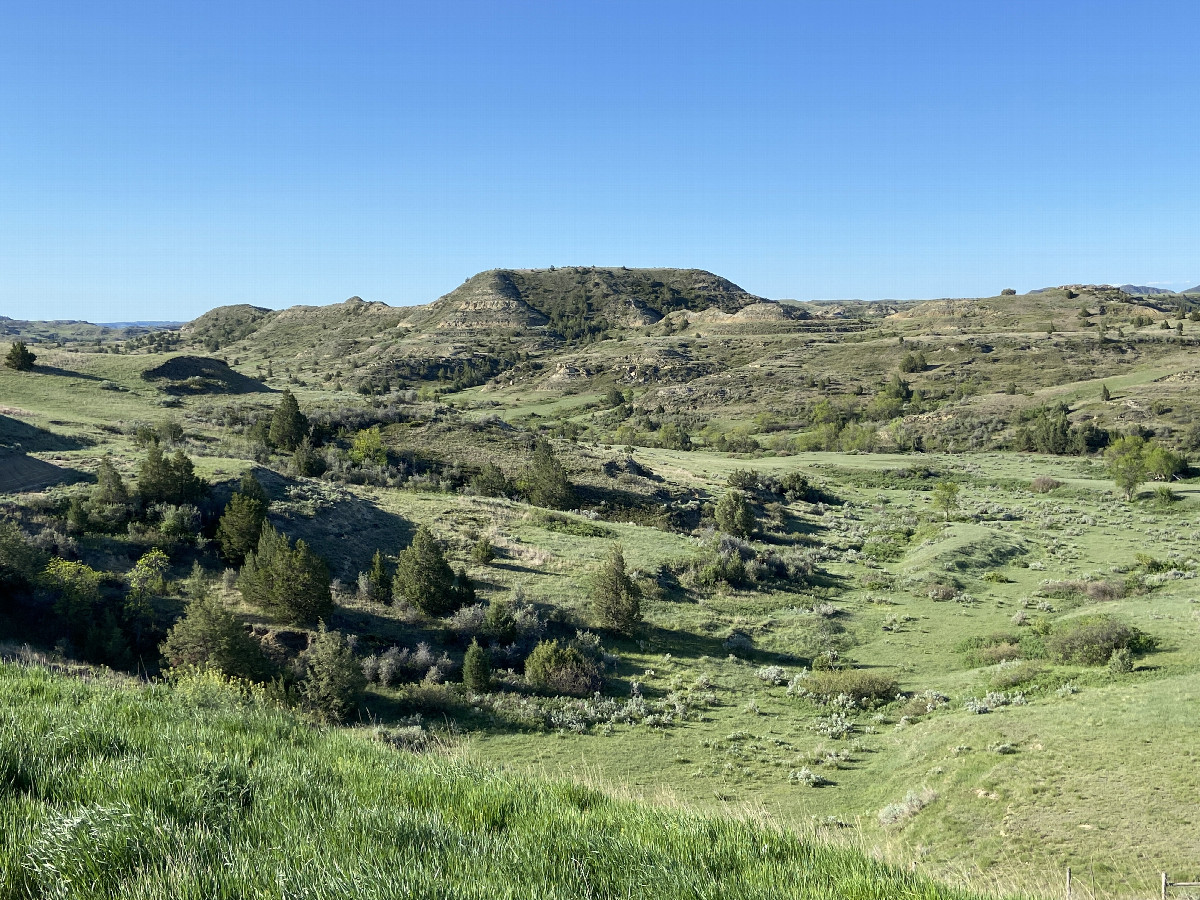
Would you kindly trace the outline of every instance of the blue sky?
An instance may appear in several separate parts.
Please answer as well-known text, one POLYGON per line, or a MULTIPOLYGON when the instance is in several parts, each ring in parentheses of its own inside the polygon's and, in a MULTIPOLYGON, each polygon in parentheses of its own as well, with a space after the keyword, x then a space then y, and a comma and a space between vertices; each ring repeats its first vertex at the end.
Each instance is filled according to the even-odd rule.
POLYGON ((0 314, 23 318, 188 319, 219 303, 329 303, 354 295, 395 304, 428 302, 483 268, 561 265, 681 266, 710 269, 761 295, 801 299, 972 296, 1078 281, 1156 283, 1179 289, 1200 283, 1200 67, 1193 61, 1200 3, 1071 2, 697 2, 69 3, 8 1, 0 6, 0 314))

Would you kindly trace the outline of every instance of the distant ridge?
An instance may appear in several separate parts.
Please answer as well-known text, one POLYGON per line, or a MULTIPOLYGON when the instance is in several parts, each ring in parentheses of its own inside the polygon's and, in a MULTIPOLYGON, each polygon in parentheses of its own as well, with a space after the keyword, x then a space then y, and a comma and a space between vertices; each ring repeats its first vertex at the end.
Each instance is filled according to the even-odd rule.
POLYGON ((1118 289, 1128 294, 1139 295, 1151 295, 1174 294, 1175 292, 1170 290, 1150 286, 1146 286, 1127 284, 1119 285, 1118 289))
POLYGON ((649 325, 676 311, 700 312, 714 308, 733 315, 748 306, 767 302, 730 281, 702 269, 633 269, 622 267, 571 267, 540 269, 496 269, 479 273, 423 309, 415 321, 440 328, 505 327, 549 327, 569 339, 591 330, 602 330, 610 324, 649 325))

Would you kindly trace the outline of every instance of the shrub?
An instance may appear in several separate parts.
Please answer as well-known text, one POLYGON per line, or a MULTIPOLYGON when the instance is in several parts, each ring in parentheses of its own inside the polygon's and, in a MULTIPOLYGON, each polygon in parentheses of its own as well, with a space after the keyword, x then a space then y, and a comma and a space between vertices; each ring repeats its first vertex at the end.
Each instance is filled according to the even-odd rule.
POLYGON ((910 819, 931 803, 937 799, 937 793, 927 788, 919 792, 909 792, 902 801, 888 805, 878 813, 878 821, 883 827, 901 825, 910 819))
POLYGON ((1044 673, 1045 667, 1038 663, 1023 661, 1001 663, 989 681, 990 687, 998 691, 1006 691, 1032 681, 1044 673))
POLYGON ((44 554, 32 543, 14 522, 0 522, 0 594, 6 594, 10 588, 32 584, 45 564, 44 554))
POLYGON ((746 495, 739 490, 731 489, 718 502, 714 515, 717 526, 723 531, 736 537, 747 538, 753 534, 756 526, 755 516, 746 495))
POLYGON ((511 644, 517 639, 518 633, 517 623, 509 604, 499 600, 492 600, 488 606, 484 617, 482 629, 483 633, 491 643, 503 645, 511 644))
POLYGON ((786 679, 786 672, 781 666, 768 666, 758 669, 755 673, 756 677, 772 685, 781 685, 786 679))
POLYGON ((531 686, 556 693, 579 696, 588 696, 601 689, 603 681, 598 665, 573 646, 562 646, 557 640, 541 641, 530 654, 525 663, 525 679, 531 686))
POLYGON ((818 699, 827 701, 843 695, 859 703, 887 702, 895 698, 898 692, 898 686, 894 679, 881 673, 858 669, 827 669, 814 672, 806 682, 807 693, 818 699))
POLYGON ((170 565, 169 558, 162 550, 155 548, 142 556, 128 574, 131 598, 142 600, 146 599, 153 595, 162 593, 166 586, 165 575, 170 565))
POLYGON ((491 673, 486 653, 474 639, 466 652, 463 668, 463 684, 469 690, 476 693, 485 693, 491 686, 491 673))
POLYGON ((485 565, 493 561, 496 555, 494 547, 491 541, 486 537, 481 537, 473 546, 471 552, 471 562, 477 565, 485 565))
POLYGON ((1133 671, 1133 663, 1131 651, 1127 647, 1113 650, 1108 662, 1109 671, 1114 674, 1125 674, 1133 671))
POLYGON ((190 666, 215 669, 228 676, 257 680, 265 678, 269 671, 268 662, 260 647, 243 626, 224 606, 216 595, 206 592, 188 602, 184 614, 168 632, 160 650, 168 665, 174 668, 190 666))
POLYGON ((1146 652, 1155 646, 1154 639, 1138 629, 1108 615, 1095 615, 1070 620, 1060 625, 1049 637, 1048 649, 1052 657, 1060 662, 1095 666, 1107 663, 1115 650, 1127 649, 1132 653, 1146 652))
POLYGON ((352 645, 340 632, 327 630, 323 622, 304 655, 305 677, 300 692, 309 708, 323 718, 335 722, 344 721, 356 708, 366 685, 366 679, 361 665, 355 658, 352 645))
POLYGON ((482 467, 479 473, 472 478, 469 484, 473 493, 485 497, 506 497, 514 493, 513 486, 500 468, 493 463, 487 462, 482 467))
POLYGON ((1057 488, 1062 486, 1062 482, 1049 476, 1039 475, 1033 479, 1030 485, 1030 489, 1036 493, 1043 494, 1049 493, 1057 488))

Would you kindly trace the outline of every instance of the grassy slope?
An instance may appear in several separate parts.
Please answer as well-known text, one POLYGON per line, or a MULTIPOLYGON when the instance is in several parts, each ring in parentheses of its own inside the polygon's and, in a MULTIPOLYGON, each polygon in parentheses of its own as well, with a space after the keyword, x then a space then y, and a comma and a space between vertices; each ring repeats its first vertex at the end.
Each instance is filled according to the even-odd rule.
POLYGON ((5 665, 0 676, 0 895, 7 897, 291 897, 518 898, 618 897, 711 898, 963 898, 967 895, 881 865, 854 851, 816 846, 765 826, 622 802, 571 783, 538 781, 438 756, 418 757, 394 751, 352 733, 319 731, 288 714, 243 702, 210 681, 196 680, 177 691, 86 682, 5 665))
MULTIPOLYGON (((674 485, 719 491, 731 469, 806 470, 852 504, 820 518, 802 515, 812 538, 831 547, 838 557, 826 566, 842 586, 802 593, 725 591, 690 602, 651 602, 642 642, 617 646, 624 662, 613 690, 624 693, 635 676, 652 696, 710 675, 720 701, 699 720, 665 731, 619 726, 613 736, 533 733, 485 723, 471 743, 481 758, 555 773, 586 770, 654 796, 665 792, 704 808, 760 808, 785 823, 832 816, 860 826, 867 840, 935 872, 1041 885, 1057 882, 1059 866, 1094 867, 1098 893, 1143 894, 1161 867, 1186 877, 1199 826, 1182 803, 1194 793, 1191 750, 1200 734, 1191 711, 1200 656, 1194 649, 1196 581, 1184 581, 1103 606, 1159 636, 1164 645, 1129 676, 1057 666, 1028 690, 1032 703, 979 717, 960 709, 964 699, 985 694, 995 670, 970 666, 953 648, 961 639, 1007 628, 1019 601, 1034 597, 1043 579, 1108 574, 1113 564, 1132 565, 1135 551, 1195 558, 1197 485, 1177 486, 1185 501, 1169 511, 1117 503, 1100 464, 1092 460, 991 453, 919 456, 919 464, 964 477, 964 513, 1000 503, 1019 517, 990 527, 1029 542, 1028 555, 999 569, 1011 583, 988 583, 974 567, 963 578, 977 604, 934 603, 918 591, 869 589, 863 583, 883 571, 910 574, 958 565, 975 524, 925 534, 882 567, 842 556, 855 536, 907 516, 931 518, 924 491, 878 486, 863 474, 912 466, 914 456, 817 453, 754 459, 640 448, 635 456, 674 485), (812 618, 800 611, 818 601, 835 603, 847 632, 846 657, 861 665, 886 667, 906 690, 940 689, 951 696, 951 707, 897 731, 894 712, 878 723, 861 714, 858 734, 840 743, 812 731, 820 712, 754 677, 758 666, 813 652, 812 618), (881 829, 875 822, 880 808, 923 786, 940 793, 934 804, 901 828, 881 829), (850 760, 817 769, 834 783, 816 790, 788 782, 789 773, 829 750, 851 749, 850 760), (721 642, 733 627, 753 633, 760 650, 749 662, 729 658, 721 642), (1067 483, 1052 496, 1036 497, 1021 487, 1040 473, 1067 483), (1066 679, 1080 685, 1080 694, 1059 698, 1054 691, 1066 679), (1019 752, 1001 757, 987 748, 1010 742, 1019 752), (881 630, 890 617, 911 618, 892 631, 881 630)), ((1094 345, 1096 332, 1074 322, 1079 302, 1045 297, 1002 301, 1006 315, 967 316, 948 311, 880 323, 877 333, 846 338, 700 324, 673 337, 651 328, 577 352, 609 365, 690 343, 694 357, 723 356, 733 372, 696 380, 685 396, 648 378, 635 389, 733 424, 825 394, 845 398, 856 380, 872 391, 912 345, 924 348, 931 365, 913 383, 944 386, 982 369, 989 390, 937 411, 971 415, 1065 398, 1111 425, 1183 423, 1194 401, 1195 351, 1164 343, 1156 326, 1141 328, 1123 350, 1067 352, 1071 342, 1094 345), (1019 353, 999 339, 992 354, 975 354, 962 336, 1000 333, 1030 349, 1019 353), (832 375, 828 390, 805 386, 793 375, 832 375), (1012 378, 1034 396, 993 393, 1012 378), (1176 408, 1166 420, 1149 408, 1156 398, 1176 408), (1111 404, 1098 402, 1100 380, 1114 392, 1111 404), (1039 331, 1038 320, 1052 318, 1058 333, 1039 331)), ((514 589, 587 620, 586 574, 610 543, 539 529, 519 504, 504 514, 468 498, 361 488, 351 492, 406 521, 431 521, 464 563, 469 531, 491 531, 514 555, 474 571, 488 600, 514 589)), ((42 457, 90 466, 109 448, 128 474, 140 454, 100 425, 180 417, 215 398, 188 398, 169 411, 139 373, 167 358, 46 352, 47 362, 62 371, 29 376, 0 369, 0 403, 30 411, 23 421, 97 441, 98 445, 42 457), (102 390, 101 379, 127 386, 131 393, 102 390)), ((547 386, 544 373, 511 386, 474 388, 453 399, 514 420, 575 416, 607 381, 547 386)), ((699 539, 623 524, 615 526, 632 565, 650 567, 700 550, 699 539)), ((280 345, 234 346, 248 375, 276 351, 274 388, 283 388, 285 361, 321 330, 314 322, 310 336, 280 330, 280 345)), ((337 535, 320 535, 323 519, 297 514, 295 526, 337 559, 337 535)), ((246 461, 197 455, 199 471, 237 473, 246 461)), ((312 387, 296 389, 304 405, 335 397, 306 370, 299 371, 312 387)), ((398 549, 393 531, 372 533, 386 552, 398 549)), ((398 620, 383 630, 402 639, 409 625, 398 620)), ((361 324, 335 307, 351 336, 361 324)), ((1200 325, 1187 321, 1184 336, 1194 338, 1200 325)), ((394 699, 379 690, 377 709, 394 699)), ((361 402, 349 389, 338 400, 361 402)))

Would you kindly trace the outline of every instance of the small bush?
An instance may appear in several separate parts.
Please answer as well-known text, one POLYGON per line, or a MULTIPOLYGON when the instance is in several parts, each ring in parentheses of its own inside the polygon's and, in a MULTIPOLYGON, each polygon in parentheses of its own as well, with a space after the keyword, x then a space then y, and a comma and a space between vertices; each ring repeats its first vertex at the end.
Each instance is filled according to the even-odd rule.
POLYGON ((781 685, 786 679, 786 672, 781 666, 768 666, 758 669, 755 673, 756 677, 771 685, 781 685))
POLYGON ((902 801, 890 804, 880 811, 878 818, 880 824, 885 827, 890 826, 902 825, 931 803, 935 801, 938 795, 933 790, 925 789, 919 792, 909 792, 902 801))
POLYGON ((898 686, 894 679, 880 673, 856 669, 815 671, 805 684, 808 694, 826 702, 843 695, 859 703, 886 702, 895 698, 898 692, 898 686))
POLYGON ((1122 648, 1113 650, 1108 662, 1109 671, 1114 674, 1127 674, 1133 670, 1133 665, 1132 654, 1128 648, 1122 648))
POLYGON ((1030 484, 1030 488, 1033 492, 1041 494, 1049 493, 1057 488, 1062 486, 1062 482, 1049 476, 1042 475, 1034 478, 1030 484))
POLYGON ((603 680, 599 667, 576 648, 562 645, 556 640, 541 641, 530 654, 525 663, 525 679, 531 686, 559 694, 579 696, 588 696, 601 689, 603 680))
POLYGON ((995 691, 1006 691, 1034 680, 1044 673, 1045 669, 1042 664, 1026 661, 1014 662, 1016 663, 1001 664, 991 678, 989 684, 995 691))
POLYGON ((1052 657, 1059 662, 1098 666, 1107 663, 1116 650, 1127 649, 1132 653, 1146 652, 1155 646, 1154 639, 1138 629, 1108 615, 1096 615, 1071 620, 1060 625, 1049 637, 1048 649, 1052 657))

